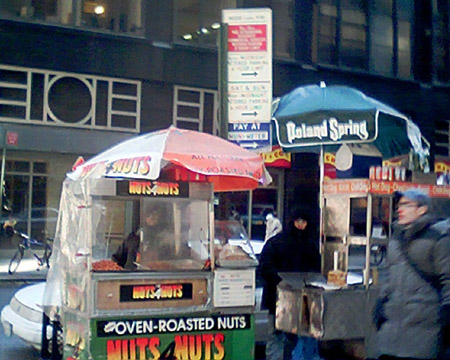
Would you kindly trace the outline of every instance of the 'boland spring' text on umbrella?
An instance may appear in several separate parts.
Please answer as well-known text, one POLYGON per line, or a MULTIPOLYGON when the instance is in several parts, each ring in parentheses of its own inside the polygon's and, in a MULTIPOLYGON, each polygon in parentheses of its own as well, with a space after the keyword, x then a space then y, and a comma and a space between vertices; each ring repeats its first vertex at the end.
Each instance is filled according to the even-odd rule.
POLYGON ((317 138, 319 139, 328 138, 334 141, 339 141, 345 136, 354 136, 358 137, 362 140, 365 140, 369 138, 369 134, 366 120, 360 121, 349 120, 346 122, 339 122, 336 118, 332 117, 327 120, 325 118, 321 124, 313 125, 308 125, 304 123, 297 125, 294 122, 290 121, 286 124, 288 142, 292 144, 295 139, 317 138))

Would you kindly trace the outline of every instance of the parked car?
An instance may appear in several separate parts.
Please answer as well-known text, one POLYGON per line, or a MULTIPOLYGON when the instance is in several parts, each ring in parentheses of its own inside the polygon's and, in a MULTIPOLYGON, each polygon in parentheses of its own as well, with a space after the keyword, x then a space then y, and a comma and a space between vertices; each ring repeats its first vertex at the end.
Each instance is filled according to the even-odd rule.
POLYGON ((43 318, 42 305, 45 286, 45 282, 39 283, 27 286, 17 291, 14 295, 9 304, 4 307, 1 312, 1 322, 6 336, 16 335, 28 344, 40 350, 41 344, 42 324, 43 318))

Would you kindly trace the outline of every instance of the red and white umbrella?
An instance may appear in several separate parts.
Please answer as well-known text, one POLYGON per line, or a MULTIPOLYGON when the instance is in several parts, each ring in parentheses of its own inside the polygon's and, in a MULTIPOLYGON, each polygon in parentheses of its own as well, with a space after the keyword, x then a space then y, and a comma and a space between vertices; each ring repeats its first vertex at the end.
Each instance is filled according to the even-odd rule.
POLYGON ((164 130, 148 133, 128 139, 112 147, 97 155, 88 161, 76 166, 68 176, 73 179, 77 179, 89 177, 114 177, 155 180, 159 178, 162 172, 173 176, 176 180, 205 181, 213 183, 215 191, 234 191, 254 189, 260 184, 266 184, 272 181, 259 154, 251 152, 221 138, 206 133, 170 127, 164 130))

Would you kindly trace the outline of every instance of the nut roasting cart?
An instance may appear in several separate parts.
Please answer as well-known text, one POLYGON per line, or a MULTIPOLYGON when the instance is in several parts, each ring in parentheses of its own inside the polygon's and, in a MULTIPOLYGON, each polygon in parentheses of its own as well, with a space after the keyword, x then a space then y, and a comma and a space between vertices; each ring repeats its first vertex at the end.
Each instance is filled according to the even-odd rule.
POLYGON ((254 329, 255 268, 257 261, 252 253, 214 236, 214 190, 222 191, 256 187, 259 181, 268 180, 260 157, 212 135, 170 128, 166 130, 139 136, 116 146, 80 165, 68 176, 63 185, 53 265, 48 276, 44 305, 49 316, 60 317, 64 332, 63 359, 97 359, 114 360, 137 359, 253 359, 254 329), (117 261, 118 254, 122 254, 126 242, 126 262, 117 261))

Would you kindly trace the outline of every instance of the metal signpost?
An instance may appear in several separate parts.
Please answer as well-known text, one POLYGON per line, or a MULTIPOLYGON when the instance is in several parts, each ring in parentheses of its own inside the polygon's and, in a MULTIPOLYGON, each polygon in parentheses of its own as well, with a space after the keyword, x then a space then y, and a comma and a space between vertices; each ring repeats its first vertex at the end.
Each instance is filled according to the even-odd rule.
POLYGON ((6 133, 4 129, 0 127, 0 138, 2 139, 1 144, 2 142, 2 158, 1 163, 0 184, 0 216, 3 215, 3 202, 4 190, 3 192, 4 186, 3 187, 5 173, 6 155, 6 133))
POLYGON ((267 8, 259 9, 236 9, 222 10, 222 21, 227 27, 226 42, 222 44, 222 49, 226 56, 227 69, 225 90, 228 95, 221 98, 227 102, 228 134, 228 140, 235 142, 243 147, 260 152, 266 152, 271 151, 271 129, 270 125, 272 97, 272 10, 267 8))
POLYGON ((6 154, 7 146, 17 146, 18 142, 18 133, 14 132, 6 131, 2 128, 0 128, 0 137, 3 141, 2 142, 2 158, 1 162, 0 185, 0 214, 4 213, 3 212, 4 183, 5 173, 6 158, 6 154))

